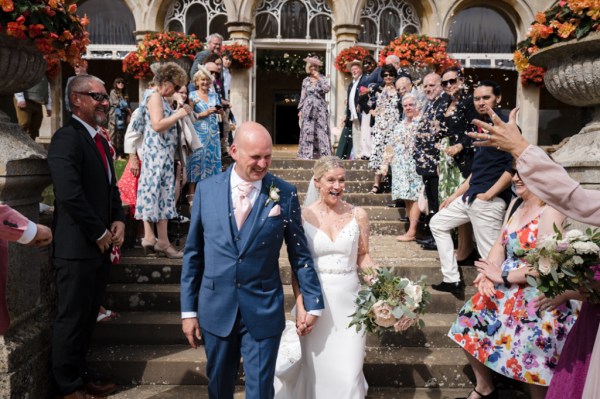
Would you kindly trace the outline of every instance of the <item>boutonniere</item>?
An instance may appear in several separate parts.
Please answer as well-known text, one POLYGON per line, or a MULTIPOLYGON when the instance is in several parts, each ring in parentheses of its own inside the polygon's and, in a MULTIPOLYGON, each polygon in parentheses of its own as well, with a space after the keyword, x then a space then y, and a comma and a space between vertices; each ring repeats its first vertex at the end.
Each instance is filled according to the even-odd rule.
POLYGON ((275 203, 279 202, 280 198, 279 191, 280 191, 273 183, 269 188, 269 194, 264 206, 267 206, 271 200, 274 204, 275 203))

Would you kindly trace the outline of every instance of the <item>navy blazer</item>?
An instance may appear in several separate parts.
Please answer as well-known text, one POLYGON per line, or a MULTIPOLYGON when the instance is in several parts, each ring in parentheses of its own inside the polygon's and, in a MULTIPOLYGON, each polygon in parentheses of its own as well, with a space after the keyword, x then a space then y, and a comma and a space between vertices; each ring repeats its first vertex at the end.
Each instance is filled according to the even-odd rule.
POLYGON ((55 194, 53 228, 53 257, 65 259, 101 259, 103 256, 96 242, 114 221, 125 221, 118 189, 116 185, 116 176, 107 141, 102 137, 103 144, 111 172, 110 183, 102 159, 94 141, 84 126, 75 119, 71 119, 70 124, 58 130, 53 136, 48 151, 48 160, 55 194))
POLYGON ((307 243, 301 220, 301 211, 295 187, 269 173, 263 178, 261 191, 242 229, 238 233, 233 214, 230 184, 231 166, 227 172, 212 177, 199 183, 196 189, 189 232, 184 254, 181 282, 181 312, 197 312, 200 327, 217 336, 226 337, 232 332, 238 311, 254 340, 280 335, 285 327, 283 287, 281 281, 278 261, 282 244, 285 239, 289 259, 293 272, 297 277, 307 310, 316 310, 324 307, 320 284, 307 243), (279 189, 279 199, 276 203, 268 198, 271 187, 279 189), (267 216, 275 206, 280 206, 280 214, 276 216, 267 216))

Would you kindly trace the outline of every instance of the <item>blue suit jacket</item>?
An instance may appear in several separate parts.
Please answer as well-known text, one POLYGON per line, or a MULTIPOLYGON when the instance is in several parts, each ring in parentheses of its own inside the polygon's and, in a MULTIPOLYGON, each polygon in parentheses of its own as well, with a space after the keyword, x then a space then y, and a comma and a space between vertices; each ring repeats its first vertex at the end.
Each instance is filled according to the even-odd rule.
POLYGON ((227 172, 212 177, 198 184, 194 200, 191 223, 184 254, 181 282, 181 312, 197 312, 201 328, 215 335, 223 337, 230 335, 239 311, 253 339, 261 339, 281 334, 285 324, 283 290, 280 278, 278 260, 282 243, 285 239, 292 269, 297 277, 307 310, 323 309, 323 300, 319 282, 301 223, 301 211, 295 186, 269 174, 263 178, 261 191, 247 220, 238 233, 233 214, 230 184, 231 167, 227 172), (279 202, 267 201, 271 186, 278 188, 280 197, 279 202), (268 217, 269 212, 278 204, 281 209, 280 215, 268 217))

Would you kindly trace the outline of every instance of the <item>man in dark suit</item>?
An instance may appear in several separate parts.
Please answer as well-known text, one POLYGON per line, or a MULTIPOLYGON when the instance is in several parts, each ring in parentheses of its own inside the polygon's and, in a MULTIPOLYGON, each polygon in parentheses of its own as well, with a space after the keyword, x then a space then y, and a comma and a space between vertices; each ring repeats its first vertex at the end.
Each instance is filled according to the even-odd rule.
POLYGON ((346 120, 346 125, 352 128, 352 151, 356 159, 370 156, 370 153, 363 153, 363 144, 361 140, 361 122, 362 114, 359 102, 360 87, 364 85, 365 76, 363 75, 362 64, 360 60, 353 60, 355 61, 348 62, 346 66, 348 72, 350 72, 352 77, 352 81, 349 85, 347 91, 348 97, 347 97, 346 120))
POLYGON ((58 300, 58 306, 52 341, 52 367, 58 389, 65 399, 103 397, 115 391, 117 385, 94 383, 87 369, 85 358, 89 347, 96 318, 109 276, 111 245, 121 245, 124 235, 124 218, 114 170, 107 142, 98 133, 98 128, 106 122, 109 106, 109 99, 102 81, 91 75, 82 75, 74 78, 68 88, 68 96, 72 112, 70 123, 56 132, 52 138, 48 153, 48 158, 55 194, 53 262, 56 269, 58 300))
POLYGON ((296 190, 294 186, 268 173, 272 150, 271 137, 263 126, 254 122, 244 122, 239 128, 231 148, 231 154, 236 163, 224 173, 212 177, 198 184, 194 199, 190 229, 185 250, 181 280, 182 329, 191 346, 196 348, 200 341, 200 327, 207 356, 207 368, 209 399, 232 399, 241 355, 244 360, 246 399, 269 399, 274 397, 274 377, 277 354, 281 337, 285 324, 283 287, 280 278, 278 261, 282 244, 285 238, 290 265, 299 285, 308 314, 297 321, 298 333, 302 335, 308 334, 324 306, 320 284, 307 243, 301 220, 301 211, 296 190))

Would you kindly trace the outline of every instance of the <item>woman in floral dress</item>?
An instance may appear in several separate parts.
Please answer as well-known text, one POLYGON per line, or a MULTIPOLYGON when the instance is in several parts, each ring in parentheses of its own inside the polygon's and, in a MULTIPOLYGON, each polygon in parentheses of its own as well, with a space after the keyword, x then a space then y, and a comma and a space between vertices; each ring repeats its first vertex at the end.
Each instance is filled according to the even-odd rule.
POLYGON ((391 65, 384 65, 381 70, 381 75, 384 85, 380 93, 377 94, 376 104, 376 108, 370 112, 375 116, 375 122, 371 132, 372 136, 372 153, 370 157, 369 166, 375 173, 374 184, 372 189, 372 193, 381 193, 380 185, 382 176, 380 169, 384 161, 384 155, 386 148, 391 142, 394 130, 400 122, 400 114, 398 106, 399 97, 395 88, 395 81, 397 74, 396 69, 391 65))
POLYGON ((177 145, 177 121, 183 118, 191 112, 190 106, 184 105, 173 111, 168 100, 179 88, 187 82, 187 75, 183 69, 173 62, 169 62, 161 65, 155 69, 154 82, 156 86, 152 93, 144 99, 144 126, 142 160, 137 196, 135 218, 144 222, 144 237, 141 242, 145 252, 151 250, 171 258, 180 258, 184 255, 172 246, 168 239, 167 228, 168 220, 177 217, 174 190, 175 177, 174 170, 174 156, 177 145), (154 229, 155 225, 159 237, 155 236, 154 229))
POLYGON ((306 62, 306 71, 309 75, 303 81, 302 85, 301 98, 298 107, 299 111, 298 115, 301 121, 298 154, 298 159, 318 159, 323 156, 331 155, 329 120, 328 105, 325 99, 325 95, 330 91, 330 81, 318 72, 323 63, 316 57, 308 57, 303 60, 306 62))
POLYGON ((196 150, 188 157, 186 166, 188 186, 188 202, 192 202, 195 189, 197 183, 213 175, 220 173, 222 168, 221 161, 221 147, 217 115, 221 109, 217 94, 210 90, 214 80, 212 76, 203 66, 199 66, 198 70, 194 76, 194 84, 197 89, 189 94, 189 99, 193 106, 193 111, 196 118, 194 125, 196 132, 202 147, 196 150))
POLYGON ((392 141, 394 149, 394 157, 392 163, 392 198, 394 201, 400 199, 404 201, 409 222, 409 228, 407 232, 395 238, 400 242, 414 241, 416 237, 417 227, 420 214, 420 210, 416 203, 418 198, 423 184, 421 176, 416 173, 416 168, 413 156, 414 144, 414 139, 419 121, 419 110, 416 96, 409 93, 402 96, 402 102, 405 118, 395 129, 392 141))
POLYGON ((513 178, 517 193, 523 199, 520 205, 515 201, 511 204, 500 236, 486 259, 475 262, 480 273, 474 282, 479 291, 463 306, 449 332, 449 337, 464 349, 476 376, 477 384, 468 399, 499 398, 493 383, 491 369, 510 378, 530 384, 530 392, 533 399, 544 398, 567 336, 577 317, 579 303, 569 300, 581 298, 574 292, 567 292, 554 299, 545 298, 538 290, 527 283, 526 276, 530 272, 525 257, 528 252, 536 247, 538 236, 552 234, 554 225, 561 226, 565 217, 528 191, 517 173, 513 178), (516 212, 511 210, 517 205, 516 212))

